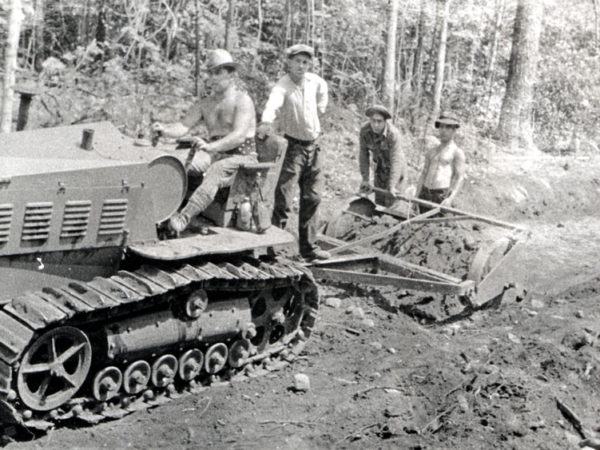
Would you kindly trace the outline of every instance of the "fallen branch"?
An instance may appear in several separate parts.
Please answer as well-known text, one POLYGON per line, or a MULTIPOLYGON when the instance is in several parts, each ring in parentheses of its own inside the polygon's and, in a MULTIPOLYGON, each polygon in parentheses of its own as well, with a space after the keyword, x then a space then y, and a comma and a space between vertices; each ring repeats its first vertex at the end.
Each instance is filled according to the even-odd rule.
POLYGON ((478 377, 478 375, 474 375, 471 379, 470 381, 465 380, 458 385, 453 388, 444 395, 445 399, 453 393, 461 389, 462 389, 466 391, 466 387, 473 386, 478 377))
MULTIPOLYGON (((422 428, 419 433, 421 435, 427 431, 436 421, 438 421, 445 416, 451 413, 457 406, 458 405, 454 404, 452 406, 441 413, 435 417, 422 428)), ((436 432, 441 426, 441 425, 432 430, 432 432, 436 432)))
POLYGON ((342 442, 348 439, 350 439, 369 429, 379 425, 379 423, 377 422, 363 427, 357 431, 353 432, 336 442, 335 447, 342 442))
POLYGON ((276 424, 284 426, 286 425, 307 426, 315 426, 318 424, 313 422, 294 421, 290 421, 268 420, 264 420, 259 422, 261 424, 276 424))
POLYGON ((355 398, 359 396, 363 395, 371 391, 380 389, 383 390, 392 389, 397 390, 399 386, 374 386, 372 387, 371 387, 355 393, 354 396, 355 398))
POLYGON ((557 398, 555 398, 558 408, 564 417, 568 420, 583 439, 587 439, 581 422, 574 412, 557 398))

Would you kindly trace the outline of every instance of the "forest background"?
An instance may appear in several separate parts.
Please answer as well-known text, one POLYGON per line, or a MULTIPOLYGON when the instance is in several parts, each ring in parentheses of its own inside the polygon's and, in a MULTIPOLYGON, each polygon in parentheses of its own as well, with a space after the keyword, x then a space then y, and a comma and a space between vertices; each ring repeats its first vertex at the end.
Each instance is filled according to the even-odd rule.
POLYGON ((0 38, 4 43, 2 130, 14 129, 19 98, 11 89, 35 91, 31 127, 45 127, 109 119, 129 135, 144 135, 152 119, 176 120, 203 90, 203 61, 208 49, 227 47, 242 64, 241 78, 261 111, 272 83, 284 70, 283 49, 299 41, 313 45, 317 52, 315 70, 329 82, 334 113, 328 120, 352 118, 363 121, 362 111, 373 102, 383 102, 393 109, 395 122, 412 137, 422 136, 440 109, 452 109, 465 122, 465 133, 476 139, 494 140, 553 153, 596 149, 600 137, 596 119, 600 110, 599 0, 542 0, 251 0, 4 0, 0 5, 0 38))

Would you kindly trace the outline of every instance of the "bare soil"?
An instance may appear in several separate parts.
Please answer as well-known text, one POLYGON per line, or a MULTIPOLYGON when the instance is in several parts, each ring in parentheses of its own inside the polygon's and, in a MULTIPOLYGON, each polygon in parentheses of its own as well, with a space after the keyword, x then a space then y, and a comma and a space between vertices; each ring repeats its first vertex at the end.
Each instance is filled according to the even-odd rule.
MULTIPOLYGON (((533 296, 523 302, 503 304, 445 325, 428 324, 403 313, 382 291, 366 286, 321 286, 322 302, 316 328, 300 358, 282 370, 263 376, 208 389, 197 396, 187 396, 151 410, 134 413, 120 420, 80 429, 63 428, 5 444, 8 449, 39 447, 54 448, 88 447, 125 448, 279 448, 283 449, 326 448, 537 448, 554 449, 577 448, 583 437, 600 437, 600 264, 597 257, 600 249, 600 159, 592 155, 553 157, 542 154, 526 157, 491 149, 469 167, 469 179, 457 207, 525 225, 532 231, 521 260, 513 273, 528 273, 533 296), (290 389, 298 372, 310 378, 310 390, 303 393, 290 389), (567 406, 584 427, 578 431, 558 406, 567 406), (327 306, 334 298, 342 301, 339 307, 327 306)), ((322 216, 326 217, 339 209, 358 185, 358 174, 351 143, 341 138, 334 146, 336 156, 327 162, 327 189, 322 216)), ((396 254, 403 252, 398 237, 376 244, 396 254)), ((421 246, 438 246, 425 238, 421 246)))

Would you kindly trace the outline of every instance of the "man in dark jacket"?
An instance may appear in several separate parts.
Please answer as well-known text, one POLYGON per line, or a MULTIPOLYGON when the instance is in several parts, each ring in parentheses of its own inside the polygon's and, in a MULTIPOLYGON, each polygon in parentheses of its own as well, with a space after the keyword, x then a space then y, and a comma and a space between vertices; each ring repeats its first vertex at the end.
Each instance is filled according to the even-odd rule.
MULTIPOLYGON (((406 181, 406 165, 404 153, 401 147, 401 140, 399 130, 389 121, 391 115, 387 108, 381 105, 374 105, 367 109, 366 114, 370 120, 360 129, 359 165, 362 181, 360 188, 362 192, 369 191, 370 182, 371 160, 374 167, 374 179, 373 186, 388 191, 392 194, 402 192, 406 181)), ((388 207, 393 205, 394 199, 376 192, 375 197, 376 203, 388 207)))

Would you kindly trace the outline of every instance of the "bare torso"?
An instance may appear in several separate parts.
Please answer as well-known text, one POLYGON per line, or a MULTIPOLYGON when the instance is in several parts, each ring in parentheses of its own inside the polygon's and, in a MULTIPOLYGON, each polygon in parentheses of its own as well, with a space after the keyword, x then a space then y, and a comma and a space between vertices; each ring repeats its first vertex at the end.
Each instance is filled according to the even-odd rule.
POLYGON ((208 138, 211 139, 226 136, 233 132, 239 133, 243 133, 242 139, 253 138, 255 133, 255 114, 254 105, 248 94, 239 90, 234 86, 232 86, 223 92, 210 95, 203 98, 190 109, 187 116, 183 121, 184 125, 191 128, 203 121, 208 133, 208 138))
POLYGON ((456 146, 452 141, 446 145, 442 144, 431 150, 427 157, 428 159, 427 172, 424 179, 423 185, 430 189, 445 189, 450 187, 454 169, 454 162, 458 148, 456 146))

